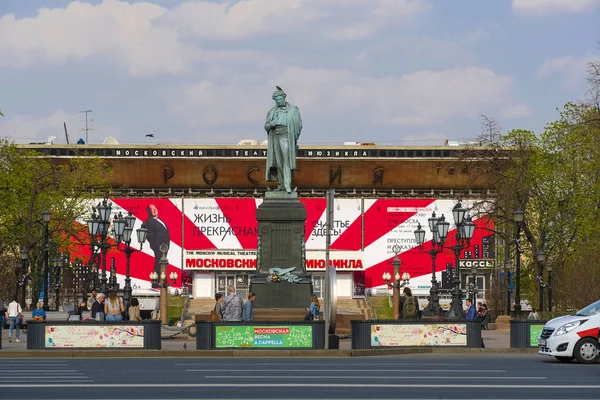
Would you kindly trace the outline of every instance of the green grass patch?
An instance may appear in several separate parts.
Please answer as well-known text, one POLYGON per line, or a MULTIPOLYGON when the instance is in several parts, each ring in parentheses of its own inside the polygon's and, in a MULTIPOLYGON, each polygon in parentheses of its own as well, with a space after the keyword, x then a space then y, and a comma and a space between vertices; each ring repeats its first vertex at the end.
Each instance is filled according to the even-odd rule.
POLYGON ((171 294, 168 298, 167 319, 170 325, 174 325, 177 321, 181 319, 181 315, 183 307, 185 303, 185 296, 171 296, 171 294))
POLYGON ((375 314, 376 318, 382 320, 393 319, 393 311, 391 306, 390 308, 388 297, 372 297, 371 300, 373 310, 375 314))

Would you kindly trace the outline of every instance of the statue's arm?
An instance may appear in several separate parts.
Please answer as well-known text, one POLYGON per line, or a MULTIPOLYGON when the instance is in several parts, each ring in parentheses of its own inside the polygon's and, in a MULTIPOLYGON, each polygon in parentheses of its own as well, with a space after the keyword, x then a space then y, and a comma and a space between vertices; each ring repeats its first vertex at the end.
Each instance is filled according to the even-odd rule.
POLYGON ((274 113, 272 111, 269 111, 266 118, 266 122, 264 126, 264 128, 267 133, 272 129, 273 129, 273 125, 272 122, 274 113))
POLYGON ((302 124, 301 116, 298 108, 296 106, 296 111, 298 122, 298 131, 296 137, 296 142, 297 142, 301 133, 303 127, 302 124))

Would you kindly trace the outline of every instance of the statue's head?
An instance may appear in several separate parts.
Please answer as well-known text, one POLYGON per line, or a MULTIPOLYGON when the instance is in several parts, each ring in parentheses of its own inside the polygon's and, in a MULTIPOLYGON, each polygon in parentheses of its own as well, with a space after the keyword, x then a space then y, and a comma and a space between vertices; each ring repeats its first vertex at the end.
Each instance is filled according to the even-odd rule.
POLYGON ((281 106, 285 105, 286 101, 286 94, 281 88, 277 87, 277 90, 273 93, 272 98, 275 102, 277 106, 281 106))

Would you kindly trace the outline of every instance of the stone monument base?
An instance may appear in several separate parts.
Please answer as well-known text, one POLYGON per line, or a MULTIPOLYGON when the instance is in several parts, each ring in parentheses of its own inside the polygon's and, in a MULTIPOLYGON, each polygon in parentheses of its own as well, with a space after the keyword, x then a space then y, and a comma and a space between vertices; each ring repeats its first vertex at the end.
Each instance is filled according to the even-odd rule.
POLYGON ((256 293, 256 298, 254 304, 254 308, 269 308, 288 309, 299 308, 304 309, 310 305, 312 293, 312 282, 308 279, 302 279, 298 282, 292 283, 283 281, 281 282, 268 282, 265 275, 264 277, 251 277, 250 284, 250 291, 256 293))

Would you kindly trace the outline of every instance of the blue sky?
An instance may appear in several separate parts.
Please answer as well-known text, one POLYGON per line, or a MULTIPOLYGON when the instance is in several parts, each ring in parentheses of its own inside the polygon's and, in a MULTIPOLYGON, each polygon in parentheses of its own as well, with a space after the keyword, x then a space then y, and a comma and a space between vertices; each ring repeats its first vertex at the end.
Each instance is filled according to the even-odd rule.
POLYGON ((586 63, 599 57, 600 23, 600 0, 356 0, 126 1, 0 0, 0 107, 6 116, 0 119, 0 137, 11 136, 18 144, 44 140, 52 134, 58 137, 55 143, 64 143, 63 122, 67 123, 71 141, 84 136, 81 110, 92 109, 88 143, 98 144, 111 135, 123 144, 234 144, 243 139, 265 140, 263 125, 275 84, 287 91, 289 102, 299 106, 305 126, 299 144, 340 144, 345 141, 364 141, 400 145, 441 145, 446 140, 472 139, 480 133, 480 112, 496 118, 504 130, 519 128, 541 132, 546 123, 556 118, 556 108, 585 96, 586 63), (144 137, 151 132, 156 138, 144 137))

